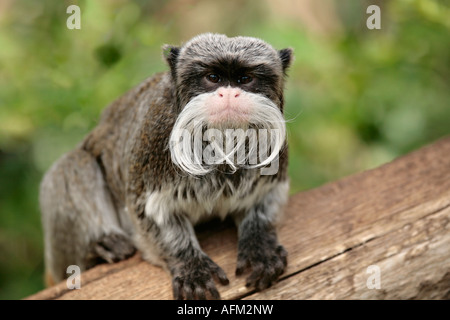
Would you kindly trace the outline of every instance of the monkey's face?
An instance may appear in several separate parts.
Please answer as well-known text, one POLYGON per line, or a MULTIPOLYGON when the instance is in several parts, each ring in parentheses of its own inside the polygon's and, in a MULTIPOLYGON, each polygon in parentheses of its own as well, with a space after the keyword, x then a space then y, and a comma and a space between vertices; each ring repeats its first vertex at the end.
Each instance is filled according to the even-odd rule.
MULTIPOLYGON (((291 60, 292 53, 290 49, 276 50, 262 40, 246 37, 227 38, 225 35, 205 34, 194 38, 181 48, 168 47, 166 58, 170 65, 177 96, 177 110, 179 114, 172 133, 172 141, 176 141, 176 134, 190 132, 192 142, 196 134, 205 134, 205 130, 216 129, 223 133, 239 129, 247 130, 247 137, 240 144, 236 137, 233 150, 214 150, 223 156, 214 158, 213 164, 227 163, 234 169, 243 165, 249 167, 249 158, 240 159, 242 163, 237 163, 237 159, 230 157, 230 152, 242 146, 249 148, 248 130, 257 130, 256 137, 260 140, 260 130, 265 129, 271 154, 267 157, 274 160, 284 143, 285 137, 285 129, 283 113, 283 84, 285 71, 291 60)), ((185 162, 195 154, 195 141, 189 146, 185 145, 177 151, 171 147, 172 159, 178 164, 185 162), (185 153, 191 147, 190 155, 185 153)), ((201 170, 194 169, 194 167, 181 165, 186 172, 197 174, 209 172, 204 165, 201 170)), ((208 140, 217 149, 224 139, 215 138, 208 140)), ((257 161, 256 167, 268 161, 257 161)), ((203 136, 202 147, 205 141, 203 136)))

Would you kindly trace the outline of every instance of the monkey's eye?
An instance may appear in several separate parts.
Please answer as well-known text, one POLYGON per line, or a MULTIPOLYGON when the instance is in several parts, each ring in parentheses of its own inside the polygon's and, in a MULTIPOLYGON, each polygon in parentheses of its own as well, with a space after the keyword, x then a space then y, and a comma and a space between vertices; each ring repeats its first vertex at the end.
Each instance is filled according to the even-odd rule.
POLYGON ((246 84, 250 83, 253 79, 252 77, 248 76, 240 76, 238 79, 238 83, 241 84, 246 84))
POLYGON ((220 75, 219 77, 217 74, 210 74, 206 77, 210 82, 215 83, 217 83, 221 81, 220 75))

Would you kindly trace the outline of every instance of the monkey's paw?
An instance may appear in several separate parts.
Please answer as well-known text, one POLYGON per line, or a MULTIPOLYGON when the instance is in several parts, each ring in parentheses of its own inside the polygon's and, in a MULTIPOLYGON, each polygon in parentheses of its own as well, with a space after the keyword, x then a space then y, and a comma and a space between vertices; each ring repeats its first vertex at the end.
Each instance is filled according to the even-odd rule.
POLYGON ((113 233, 109 233, 104 235, 99 239, 91 245, 91 249, 90 256, 91 260, 98 259, 111 263, 117 262, 125 259, 133 255, 136 250, 131 241, 127 236, 120 234, 113 233))
POLYGON ((266 239, 262 239, 258 237, 239 241, 238 257, 237 262, 236 275, 238 276, 249 270, 251 270, 250 276, 246 279, 246 287, 254 287, 256 290, 260 291, 269 287, 276 282, 278 278, 284 271, 287 265, 287 252, 282 246, 278 244, 276 240, 269 237, 266 239))
POLYGON ((188 300, 197 299, 206 299, 209 294, 214 299, 220 299, 220 295, 217 290, 213 279, 217 280, 223 285, 227 285, 229 281, 224 271, 206 255, 203 254, 198 257, 190 257, 178 262, 171 268, 173 278, 172 282, 173 286, 173 295, 175 299, 180 300, 184 299, 188 300))

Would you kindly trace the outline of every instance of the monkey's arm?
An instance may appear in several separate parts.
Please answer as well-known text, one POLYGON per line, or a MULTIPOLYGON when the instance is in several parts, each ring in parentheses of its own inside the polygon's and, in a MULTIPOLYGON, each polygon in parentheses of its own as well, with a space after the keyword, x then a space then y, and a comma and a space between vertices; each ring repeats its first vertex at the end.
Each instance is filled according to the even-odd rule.
POLYGON ((165 212, 156 212, 160 207, 147 203, 145 210, 138 215, 139 219, 137 248, 142 252, 144 259, 157 264, 161 264, 170 271, 172 277, 173 295, 175 299, 206 299, 209 293, 214 299, 220 299, 220 295, 215 286, 213 278, 218 280, 223 285, 228 284, 229 281, 224 271, 216 264, 202 251, 196 238, 194 230, 190 222, 184 214, 167 211, 165 212))
POLYGON ((213 277, 223 284, 228 284, 229 280, 223 270, 212 261, 201 249, 195 235, 192 225, 182 209, 171 206, 174 202, 173 192, 175 183, 180 178, 174 168, 168 148, 169 136, 176 118, 172 108, 167 108, 172 104, 169 93, 166 101, 156 103, 152 101, 142 104, 145 113, 140 130, 136 130, 135 135, 131 140, 134 144, 129 145, 127 152, 128 161, 124 167, 128 169, 126 205, 136 226, 135 239, 135 244, 146 260, 157 265, 161 265, 169 271, 172 277, 174 298, 181 299, 206 298, 208 293, 216 299, 221 298, 214 284, 213 277), (150 108, 145 107, 150 104, 150 108))
POLYGON ((265 195, 263 200, 254 205, 245 215, 236 218, 238 229, 238 251, 236 275, 242 275, 246 270, 251 270, 250 276, 247 278, 246 287, 254 287, 258 290, 262 290, 272 285, 285 270, 287 263, 287 251, 279 244, 275 227, 275 222, 287 197, 287 181, 281 182, 265 195))

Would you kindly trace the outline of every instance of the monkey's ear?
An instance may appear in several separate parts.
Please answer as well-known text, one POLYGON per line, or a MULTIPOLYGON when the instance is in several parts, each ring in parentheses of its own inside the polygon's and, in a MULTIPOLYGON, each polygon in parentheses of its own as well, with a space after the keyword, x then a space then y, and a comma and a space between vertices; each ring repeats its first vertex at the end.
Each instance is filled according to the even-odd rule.
POLYGON ((279 55, 280 58, 282 63, 283 71, 286 71, 287 69, 290 65, 293 59, 293 49, 291 48, 287 48, 278 51, 279 55))
POLYGON ((178 47, 173 46, 169 45, 164 45, 162 49, 163 49, 163 54, 165 59, 168 63, 172 71, 173 72, 174 72, 176 63, 177 61, 180 50, 180 48, 178 47))

